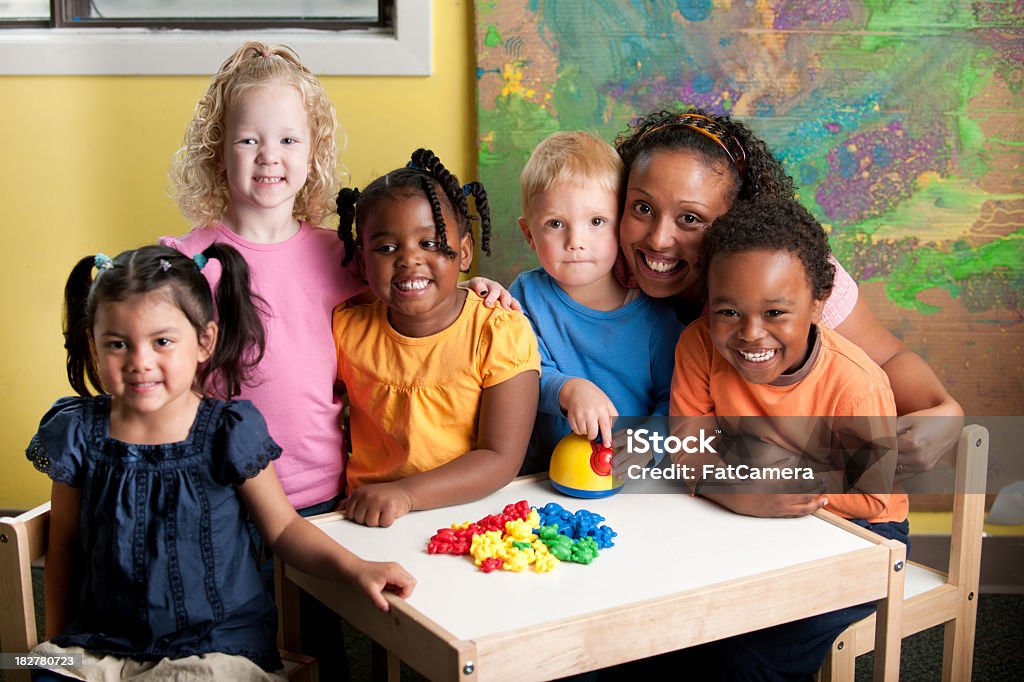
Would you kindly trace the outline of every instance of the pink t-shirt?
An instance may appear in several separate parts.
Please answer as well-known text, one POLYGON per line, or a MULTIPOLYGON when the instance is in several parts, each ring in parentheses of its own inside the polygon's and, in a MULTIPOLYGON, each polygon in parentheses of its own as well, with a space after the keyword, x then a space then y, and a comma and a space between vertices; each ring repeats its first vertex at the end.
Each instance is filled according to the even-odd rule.
MULTIPOLYGON (((341 404, 334 392, 337 364, 332 328, 332 309, 366 287, 351 268, 342 268, 343 247, 335 232, 301 223, 298 233, 286 241, 270 244, 252 243, 221 225, 197 228, 181 238, 163 237, 159 241, 190 256, 200 252, 215 241, 230 244, 241 253, 249 265, 253 289, 266 301, 271 315, 265 321, 267 343, 265 356, 254 374, 252 386, 244 386, 240 397, 253 401, 265 418, 271 435, 283 449, 282 456, 273 463, 287 497, 298 510, 331 499, 344 489, 343 435, 341 425, 341 404)), ((215 287, 220 275, 219 264, 214 260, 203 270, 215 287)))
POLYGON ((835 258, 830 256, 831 261, 835 267, 835 274, 832 293, 822 310, 822 324, 830 329, 834 329, 848 317, 855 307, 859 293, 857 283, 852 277, 835 258))

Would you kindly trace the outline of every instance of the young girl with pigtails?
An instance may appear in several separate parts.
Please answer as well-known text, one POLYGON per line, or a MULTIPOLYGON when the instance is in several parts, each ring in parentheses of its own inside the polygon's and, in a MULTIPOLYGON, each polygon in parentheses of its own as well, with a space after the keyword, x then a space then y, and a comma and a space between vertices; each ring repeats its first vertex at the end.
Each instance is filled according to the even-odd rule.
POLYGON ((26 452, 30 461, 53 480, 45 584, 47 638, 36 653, 80 653, 80 665, 45 673, 38 679, 279 679, 270 673, 278 668, 275 603, 260 574, 247 524, 250 517, 267 543, 286 561, 324 578, 351 581, 386 611, 385 590, 406 596, 415 581, 396 563, 370 563, 356 557, 294 512, 270 464, 282 454, 252 402, 232 399, 264 352, 264 335, 244 259, 230 246, 213 244, 191 259, 168 247, 148 246, 110 258, 100 255, 84 258, 74 267, 65 289, 65 331, 68 379, 79 396, 59 399, 44 417, 26 452), (222 272, 216 298, 217 322, 210 287, 199 269, 217 263, 222 272))
POLYGON ((349 393, 352 453, 347 468, 348 494, 346 516, 368 526, 388 526, 410 510, 435 508, 478 499, 504 486, 516 475, 522 463, 536 413, 540 362, 536 338, 523 313, 487 307, 476 293, 457 287, 458 275, 469 267, 474 251, 467 195, 473 197, 480 220, 481 247, 489 253, 490 219, 485 189, 478 182, 462 186, 430 150, 418 149, 407 166, 377 178, 362 191, 344 188, 337 199, 347 262, 354 260, 378 301, 368 305, 338 308, 333 319, 339 377, 349 393))

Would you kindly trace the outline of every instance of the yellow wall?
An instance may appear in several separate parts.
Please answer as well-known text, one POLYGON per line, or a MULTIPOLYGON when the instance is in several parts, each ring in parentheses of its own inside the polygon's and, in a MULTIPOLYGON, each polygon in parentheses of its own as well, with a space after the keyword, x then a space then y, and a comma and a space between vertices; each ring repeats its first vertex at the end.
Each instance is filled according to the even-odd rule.
MULTIPOLYGON (((0 119, 6 140, 0 170, 0 224, 6 237, 0 272, 0 393, 0 508, 26 508, 49 498, 49 481, 25 460, 24 450, 42 415, 56 397, 71 394, 65 376, 60 322, 62 287, 70 267, 82 256, 101 251, 111 255, 154 240, 162 234, 181 234, 189 228, 166 193, 168 162, 179 144, 194 105, 208 84, 209 77, 0 77, 0 119)), ((432 147, 456 174, 469 180, 475 173, 475 86, 471 0, 433 1, 433 76, 425 77, 372 78, 323 77, 349 140, 341 158, 357 186, 406 161, 410 152, 419 146, 432 147)))

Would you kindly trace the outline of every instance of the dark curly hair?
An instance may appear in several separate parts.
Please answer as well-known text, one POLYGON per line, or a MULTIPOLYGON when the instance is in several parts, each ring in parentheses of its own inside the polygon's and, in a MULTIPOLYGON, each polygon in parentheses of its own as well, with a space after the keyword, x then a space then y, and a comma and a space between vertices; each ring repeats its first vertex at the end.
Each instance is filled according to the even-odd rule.
POLYGON ((664 110, 652 113, 631 123, 628 128, 617 136, 615 146, 624 163, 624 179, 628 179, 628 175, 633 165, 658 149, 688 150, 697 154, 707 161, 710 166, 723 168, 732 180, 734 192, 730 200, 744 200, 762 194, 779 197, 792 198, 796 192, 793 180, 765 143, 744 124, 725 115, 716 115, 699 108, 691 108, 680 111, 664 110))
POLYGON ((442 252, 453 260, 457 255, 449 244, 441 205, 442 197, 458 220, 458 237, 468 233, 472 237, 471 222, 472 218, 467 199, 469 195, 474 196, 476 212, 481 222, 481 249, 489 256, 491 252, 490 245, 491 223, 487 194, 482 184, 476 181, 461 186, 458 178, 447 169, 433 151, 420 148, 414 152, 408 165, 377 178, 361 191, 355 188, 343 188, 337 196, 337 208, 340 219, 338 234, 345 247, 344 266, 354 257, 360 226, 364 224, 368 214, 379 201, 418 193, 426 198, 431 207, 442 252))
POLYGON ((739 253, 758 250, 786 251, 797 257, 803 265, 814 299, 825 300, 831 293, 836 269, 830 258, 831 252, 826 233, 818 221, 802 206, 792 199, 760 195, 749 200, 736 202, 729 211, 717 219, 705 233, 699 252, 699 267, 706 282, 708 267, 715 255, 739 253))

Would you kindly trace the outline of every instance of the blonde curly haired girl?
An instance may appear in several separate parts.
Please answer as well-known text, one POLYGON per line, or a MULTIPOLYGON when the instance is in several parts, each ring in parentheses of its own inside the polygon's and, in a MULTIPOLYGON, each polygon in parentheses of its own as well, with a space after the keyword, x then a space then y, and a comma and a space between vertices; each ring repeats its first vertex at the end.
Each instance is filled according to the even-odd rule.
POLYGON ((251 41, 245 43, 223 63, 196 107, 180 148, 175 154, 171 174, 173 195, 184 215, 199 225, 215 224, 224 217, 231 206, 229 183, 224 166, 224 150, 227 118, 241 104, 252 90, 274 84, 292 86, 298 91, 308 115, 311 135, 308 179, 296 196, 292 213, 295 218, 317 224, 333 212, 333 200, 339 185, 336 175, 338 124, 335 109, 320 81, 300 60, 294 50, 282 45, 268 46, 260 42, 251 41))

